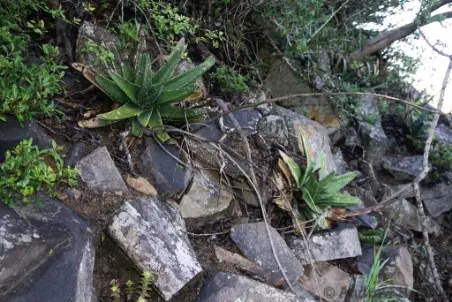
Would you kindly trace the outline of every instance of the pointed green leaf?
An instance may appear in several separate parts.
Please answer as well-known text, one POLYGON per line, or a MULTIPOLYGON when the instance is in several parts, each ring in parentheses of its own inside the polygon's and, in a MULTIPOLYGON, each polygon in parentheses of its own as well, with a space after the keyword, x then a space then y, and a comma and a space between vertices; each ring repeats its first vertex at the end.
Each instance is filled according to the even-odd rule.
POLYGON ((311 210, 316 213, 319 214, 323 213, 322 212, 320 208, 316 205, 314 200, 310 193, 307 189, 303 187, 301 190, 303 194, 303 199, 311 210))
POLYGON ((114 101, 119 103, 120 104, 126 104, 129 100, 129 98, 119 86, 114 82, 110 80, 105 77, 98 75, 94 77, 97 84, 97 86, 114 101))
POLYGON ((318 158, 319 166, 319 180, 321 180, 327 176, 328 175, 326 165, 326 156, 325 152, 322 151, 319 156, 318 158))
POLYGON ((135 106, 128 104, 126 104, 116 109, 109 112, 98 115, 101 120, 118 120, 125 119, 136 116, 142 112, 143 111, 139 108, 135 106))
POLYGON ((195 109, 190 109, 178 107, 170 106, 171 105, 167 106, 159 107, 159 111, 163 119, 169 121, 176 121, 183 122, 187 120, 190 121, 197 120, 203 117, 204 115, 202 111, 195 109))
POLYGON ((301 186, 301 181, 302 173, 300 168, 296 162, 290 157, 283 152, 284 151, 279 150, 279 153, 281 157, 288 167, 295 181, 298 188, 302 187, 301 186))
POLYGON ((312 161, 310 157, 307 149, 307 145, 303 135, 302 133, 301 136, 303 146, 303 150, 305 157, 306 155, 307 164, 302 178, 300 183, 302 184, 299 186, 303 186, 308 179, 313 176, 312 175, 314 170, 314 165, 313 167, 312 161))
POLYGON ((327 201, 321 201, 323 202, 317 201, 316 204, 317 206, 322 207, 330 206, 339 207, 355 206, 359 204, 360 203, 360 199, 354 196, 338 193, 331 196, 331 198, 327 201))
POLYGON ((126 64, 122 64, 122 74, 125 80, 126 80, 129 82, 134 83, 135 81, 135 71, 130 65, 126 64))
POLYGON ((357 172, 348 172, 348 173, 338 176, 334 176, 327 186, 325 187, 325 191, 329 193, 335 193, 339 191, 352 181, 358 174, 357 172))
POLYGON ((184 100, 185 99, 191 95, 192 95, 195 90, 195 85, 188 85, 186 86, 176 90, 166 90, 162 92, 158 100, 158 105, 164 105, 173 103, 184 100))
POLYGON ((199 65, 194 68, 175 77, 165 83, 165 90, 171 90, 178 89, 196 81, 197 78, 201 76, 210 68, 215 64, 215 58, 212 56, 205 61, 199 65))
POLYGON ((144 83, 148 83, 149 84, 151 83, 152 75, 151 62, 149 54, 146 53, 141 55, 137 64, 136 69, 136 73, 135 84, 140 87, 144 85, 144 83))
POLYGON ((181 59, 182 54, 185 52, 187 46, 185 45, 184 40, 185 39, 181 39, 178 43, 173 49, 167 60, 155 75, 153 79, 153 83, 161 83, 166 81, 170 78, 181 59))
POLYGON ((148 111, 144 111, 138 115, 137 119, 141 126, 142 125, 143 127, 147 127, 152 114, 153 110, 146 110, 148 111))
POLYGON ((163 130, 164 128, 161 115, 160 114, 159 110, 155 109, 157 110, 153 110, 153 111, 148 122, 148 127, 153 130, 163 130))
POLYGON ((137 96, 139 88, 140 87, 136 85, 131 82, 128 81, 124 78, 112 72, 109 72, 109 74, 112 79, 123 92, 128 96, 129 100, 136 104, 137 104, 137 96))
POLYGON ((140 137, 144 134, 143 133, 142 127, 138 121, 134 119, 133 121, 132 119, 132 124, 131 131, 132 135, 139 137, 140 137))

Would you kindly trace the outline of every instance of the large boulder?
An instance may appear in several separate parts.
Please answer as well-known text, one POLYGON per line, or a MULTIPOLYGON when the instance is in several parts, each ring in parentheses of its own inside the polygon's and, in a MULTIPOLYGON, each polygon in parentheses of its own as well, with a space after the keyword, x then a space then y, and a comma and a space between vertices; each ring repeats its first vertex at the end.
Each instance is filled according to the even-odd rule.
POLYGON ((396 180, 401 181, 412 181, 422 172, 423 168, 423 155, 417 156, 398 157, 390 156, 384 156, 382 163, 383 168, 389 172, 396 180))
POLYGON ((307 302, 316 301, 311 297, 307 296, 299 298, 293 294, 288 292, 282 291, 270 286, 248 278, 246 277, 230 273, 219 272, 212 277, 206 280, 197 301, 200 302, 236 302, 240 301, 279 302, 307 302))
POLYGON ((169 300, 183 288, 186 284, 197 276, 202 270, 188 239, 184 221, 179 212, 176 205, 155 197, 146 197, 125 202, 113 219, 113 221, 108 230, 111 237, 141 271, 149 271, 155 274, 155 285, 165 300, 169 300))
POLYGON ((33 121, 27 121, 20 124, 17 119, 11 116, 8 116, 7 121, 0 121, 0 163, 4 161, 5 157, 5 151, 13 149, 24 139, 32 138, 35 145, 42 149, 51 147, 51 140, 49 136, 47 136, 43 128, 33 121))
POLYGON ((93 191, 100 194, 105 191, 114 192, 120 194, 128 192, 128 189, 119 171, 115 165, 106 147, 99 147, 91 153, 83 158, 76 164, 81 178, 87 185, 93 191))
POLYGON ((42 205, 33 204, 27 207, 17 202, 13 209, 0 202, 0 301, 6 301, 96 301, 92 284, 93 280, 94 249, 90 239, 90 229, 85 221, 59 201, 46 196, 41 195, 35 198, 41 201, 42 205))

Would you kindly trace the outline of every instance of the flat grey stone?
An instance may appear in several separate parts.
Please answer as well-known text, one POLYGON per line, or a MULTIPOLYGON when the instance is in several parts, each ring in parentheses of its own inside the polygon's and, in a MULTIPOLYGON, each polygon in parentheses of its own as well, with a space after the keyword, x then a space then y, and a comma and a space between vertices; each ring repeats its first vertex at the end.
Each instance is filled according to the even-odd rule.
POLYGON ((0 121, 0 163, 4 161, 5 157, 5 151, 14 149, 23 139, 33 138, 33 144, 37 146, 42 149, 51 147, 51 138, 47 136, 43 128, 33 121, 26 121, 21 125, 16 118, 12 116, 8 116, 6 121, 0 121))
POLYGON ((35 198, 42 202, 42 206, 34 204, 27 206, 16 203, 14 210, 0 201, 0 301, 48 301, 52 302, 69 301, 95 301, 95 296, 93 286, 94 249, 89 237, 91 233, 85 221, 59 201, 43 195, 39 195, 35 198))
POLYGON ((74 166, 75 165, 84 157, 90 154, 96 148, 91 145, 88 145, 84 143, 80 142, 78 142, 71 146, 67 153, 65 158, 64 159, 65 164, 70 166, 74 166))
POLYGON ((295 237, 290 238, 289 245, 299 260, 304 264, 309 264, 311 255, 313 262, 328 261, 338 259, 350 258, 360 256, 362 252, 357 230, 355 226, 350 224, 342 224, 333 230, 324 231, 313 235, 307 241, 307 245, 309 249, 309 254, 308 253, 303 238, 295 237))
MULTIPOLYGON (((253 223, 237 225, 234 226, 231 231, 231 238, 245 256, 267 270, 274 272, 280 272, 279 268, 274 256, 264 222, 260 222, 258 223, 253 223)), ((289 248, 284 240, 275 229, 269 226, 276 252, 282 267, 283 267, 289 280, 293 281, 298 279, 302 274, 304 270, 302 265, 289 248)))
POLYGON ((444 183, 440 183, 432 187, 427 188, 423 188, 421 193, 424 204, 428 212, 431 216, 436 217, 452 209, 452 186, 448 184, 444 183))
POLYGON ((195 174, 190 188, 184 195, 179 205, 181 214, 184 219, 187 219, 196 224, 203 224, 229 216, 231 213, 233 202, 233 197, 232 193, 225 183, 219 184, 220 178, 206 171, 200 170, 200 172, 195 174))
MULTIPOLYGON (((409 230, 418 232, 422 232, 422 225, 418 214, 417 207, 405 199, 399 199, 390 203, 390 204, 383 208, 383 211, 386 217, 393 220, 397 224, 409 230)), ((441 232, 441 228, 439 224, 428 216, 427 217, 427 232, 437 235, 441 232)))
POLYGON ((301 299, 297 298, 294 294, 282 291, 270 286, 248 278, 246 277, 230 273, 218 272, 214 276, 207 279, 204 283, 197 301, 200 302, 237 302, 241 301, 246 302, 299 302, 316 301, 311 297, 301 297, 301 299))
POLYGON ((109 234, 141 271, 150 271, 156 274, 155 285, 165 300, 169 300, 191 280, 197 276, 202 270, 188 239, 184 222, 178 211, 177 207, 171 203, 155 197, 147 197, 125 202, 109 227, 109 234))
POLYGON ((275 115, 269 115, 259 120, 258 127, 258 131, 260 135, 262 135, 267 142, 273 143, 281 145, 285 148, 289 143, 289 135, 287 127, 285 121, 282 117, 275 115))
POLYGON ((80 177, 87 185, 90 189, 98 193, 101 193, 105 191, 116 192, 128 192, 128 189, 122 177, 114 163, 106 147, 100 147, 79 161, 76 166, 78 169, 80 177))
MULTIPOLYGON (((256 109, 245 109, 232 112, 232 114, 239 124, 241 129, 246 136, 249 136, 257 133, 257 125, 262 116, 256 109)), ((221 130, 225 133, 231 133, 236 131, 234 124, 230 117, 227 114, 219 119, 219 123, 221 130)))
POLYGON ((159 194, 166 196, 179 195, 187 186, 192 176, 192 170, 189 168, 180 164, 175 158, 177 158, 183 162, 186 162, 185 153, 175 146, 166 144, 162 147, 156 142, 154 138, 148 137, 145 138, 146 148, 140 156, 141 162, 141 169, 144 175, 157 190, 159 194))
POLYGON ((398 157, 394 157, 388 156, 384 157, 382 163, 383 168, 389 172, 396 180, 401 181, 408 181, 413 180, 422 172, 423 166, 423 155, 418 156, 398 157))

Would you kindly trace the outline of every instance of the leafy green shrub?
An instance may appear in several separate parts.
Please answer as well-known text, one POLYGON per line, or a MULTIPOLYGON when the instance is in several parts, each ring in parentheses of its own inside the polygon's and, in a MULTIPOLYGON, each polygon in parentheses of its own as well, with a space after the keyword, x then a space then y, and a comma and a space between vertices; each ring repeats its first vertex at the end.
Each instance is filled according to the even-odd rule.
POLYGON ((452 145, 439 144, 438 142, 432 144, 432 148, 431 149, 429 158, 433 166, 435 167, 440 171, 449 170, 447 169, 452 169, 452 145))
MULTIPOLYGON (((123 62, 117 67, 108 69, 108 78, 90 71, 81 64, 75 62, 74 67, 79 69, 87 79, 103 91, 116 102, 122 106, 110 112, 101 114, 92 120, 82 121, 80 125, 89 128, 99 127, 122 120, 132 118, 132 133, 137 136, 141 136, 143 126, 155 130, 163 130, 163 121, 183 122, 187 120, 200 119, 203 115, 201 111, 194 109, 187 109, 180 107, 175 107, 174 104, 192 95, 195 91, 197 78, 202 75, 215 63, 215 59, 211 57, 193 69, 173 77, 173 73, 181 59, 181 55, 187 50, 183 38, 173 50, 166 62, 155 74, 152 70, 151 61, 148 54, 141 54, 135 68, 123 62)), ((163 141, 167 141, 169 137, 166 133, 160 132, 156 135, 163 141)))
POLYGON ((62 148, 58 146, 52 141, 52 148, 40 150, 38 147, 32 144, 32 139, 27 139, 18 144, 13 151, 7 151, 5 160, 0 167, 0 200, 13 207, 15 198, 19 198, 29 205, 31 198, 38 191, 43 190, 51 194, 56 185, 66 183, 72 186, 76 184, 77 169, 65 167, 63 161, 62 156, 58 153, 62 148))
POLYGON ((302 225, 306 221, 315 219, 319 227, 323 229, 331 227, 330 221, 341 216, 342 209, 336 209, 331 207, 337 207, 342 208, 359 204, 360 200, 356 197, 340 193, 339 192, 357 176, 357 172, 351 172, 338 176, 333 172, 328 174, 326 170, 326 161, 324 152, 320 155, 320 166, 316 169, 314 164, 309 157, 304 139, 303 140, 304 155, 306 153, 307 163, 304 172, 292 158, 280 150, 280 155, 282 159, 278 163, 278 167, 282 170, 285 179, 293 179, 293 186, 302 193, 300 201, 296 199, 294 194, 287 194, 289 196, 279 197, 274 200, 278 206, 294 215, 294 219, 297 225, 302 225))
POLYGON ((225 66, 220 66, 214 72, 209 75, 209 77, 215 80, 220 86, 222 92, 246 92, 249 90, 247 85, 248 77, 242 75, 231 69, 229 69, 225 66))
POLYGON ((6 120, 6 114, 12 114, 21 122, 32 119, 41 114, 49 116, 53 115, 55 111, 54 103, 52 99, 55 95, 62 92, 61 80, 64 74, 64 67, 56 63, 56 59, 59 53, 58 48, 50 45, 42 45, 41 47, 43 54, 40 59, 40 64, 27 64, 24 60, 24 55, 26 47, 30 41, 30 37, 23 33, 17 25, 12 23, 3 22, 0 28, 0 99, 1 103, 0 110, 0 120, 6 120))

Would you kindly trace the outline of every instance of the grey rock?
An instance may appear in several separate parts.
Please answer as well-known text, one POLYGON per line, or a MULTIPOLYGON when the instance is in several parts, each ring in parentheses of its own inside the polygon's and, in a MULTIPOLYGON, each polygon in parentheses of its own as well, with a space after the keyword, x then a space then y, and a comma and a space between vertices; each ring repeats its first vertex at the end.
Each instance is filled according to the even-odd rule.
POLYGON ((179 195, 187 186, 192 176, 192 169, 181 165, 175 158, 179 158, 182 162, 186 162, 186 157, 184 152, 172 145, 164 145, 165 150, 156 142, 154 138, 147 137, 145 138, 146 148, 140 156, 141 162, 141 168, 144 175, 157 190, 159 194, 166 196, 179 195))
POLYGON ((260 135, 262 135, 267 142, 278 144, 286 147, 289 143, 288 139, 289 135, 287 127, 285 121, 282 117, 274 115, 269 115, 259 120, 258 127, 258 131, 260 135))
MULTIPOLYGON (((272 248, 270 244, 266 227, 264 222, 252 223, 239 225, 235 225, 231 231, 231 237, 244 255, 248 258, 264 268, 273 272, 279 272, 279 267, 275 259, 272 248)), ((278 258, 288 277, 291 281, 297 280, 302 275, 304 270, 302 265, 289 248, 284 240, 275 229, 269 226, 272 238, 278 258)))
POLYGON ((386 151, 389 146, 389 141, 381 125, 381 124, 372 125, 366 122, 359 122, 359 135, 362 141, 362 145, 366 151, 365 154, 365 159, 377 168, 380 168, 382 159, 386 151))
POLYGON ((452 128, 445 126, 447 125, 441 124, 440 125, 439 124, 435 130, 435 133, 436 137, 441 144, 450 145, 452 144, 452 128))
POLYGON ((270 286, 248 278, 246 277, 230 273, 218 272, 214 276, 207 279, 204 284, 197 301, 200 302, 236 302, 240 301, 255 302, 299 302, 316 301, 311 297, 302 297, 299 300, 294 294, 282 291, 270 286))
POLYGON ((118 193, 124 193, 128 192, 127 186, 125 184, 106 147, 100 147, 79 161, 76 166, 78 169, 81 179, 86 183, 89 188, 97 193, 101 193, 107 191, 118 193))
POLYGON ((79 142, 75 144, 69 149, 69 150, 64 160, 65 164, 71 166, 73 166, 77 164, 82 158, 86 156, 90 153, 96 149, 92 146, 84 143, 79 142))
MULTIPOLYGON (((281 105, 299 114, 304 115, 324 126, 328 134, 331 134, 340 129, 340 123, 338 117, 335 113, 330 101, 325 95, 313 95, 315 96, 301 97, 297 99, 292 99, 288 101, 282 101, 281 105)), ((270 95, 274 98, 305 93, 312 93, 312 90, 307 83, 303 82, 302 79, 291 70, 287 63, 282 60, 277 60, 271 66, 264 84, 268 90, 270 95)))
MULTIPOLYGON (((391 284, 399 286, 398 291, 407 295, 412 288, 414 283, 413 274, 413 267, 412 258, 406 246, 397 245, 399 246, 386 246, 382 248, 380 259, 383 262, 387 260, 386 264, 383 269, 380 276, 380 280, 386 280, 391 284)), ((362 256, 358 258, 358 268, 362 274, 368 274, 374 260, 375 251, 374 248, 368 248, 363 250, 362 256)))
POLYGON ((336 168, 331 150, 330 142, 328 134, 325 128, 321 125, 303 116, 281 107, 274 105, 272 111, 273 115, 281 116, 285 120, 287 128, 289 132, 289 143, 293 149, 303 153, 302 145, 303 147, 301 136, 303 135, 307 145, 308 154, 316 165, 317 168, 320 164, 318 160, 321 154, 324 153, 326 157, 326 168, 328 172, 336 171, 336 168))
POLYGON ((305 273, 301 280, 303 286, 311 292, 315 293, 324 301, 344 301, 348 291, 352 283, 352 277, 348 274, 340 269, 326 262, 320 262, 313 265, 307 265, 305 268, 305 273))
POLYGON ((0 301, 95 301, 95 296, 93 286, 94 249, 89 237, 91 233, 86 222, 59 201, 43 195, 36 196, 42 203, 42 207, 35 204, 27 206, 16 203, 14 210, 0 202, 0 301))
MULTIPOLYGON (((257 122, 261 119, 262 115, 257 110, 253 109, 244 109, 238 111, 232 112, 232 114, 239 124, 241 129, 246 136, 249 136, 257 133, 257 122)), ((230 117, 227 114, 219 119, 219 123, 220 127, 223 132, 228 134, 236 131, 234 124, 230 117)))
POLYGON ((51 147, 51 140, 49 136, 47 136, 43 128, 33 121, 26 121, 21 125, 15 117, 8 116, 6 121, 0 122, 0 162, 3 162, 5 158, 5 151, 14 149, 23 139, 32 138, 35 145, 42 149, 51 147))
POLYGON ((364 297, 365 291, 365 276, 361 275, 354 275, 353 277, 352 284, 347 294, 345 301, 348 302, 362 302, 364 297))
POLYGON ((333 154, 333 159, 335 163, 336 169, 336 173, 340 175, 343 174, 345 174, 347 171, 347 164, 344 159, 343 154, 340 148, 336 148, 335 152, 333 154))
POLYGON ((312 257, 313 262, 326 261, 355 257, 361 255, 361 247, 356 226, 349 224, 342 224, 333 230, 324 231, 313 235, 307 241, 307 245, 309 249, 309 253, 307 252, 305 243, 304 243, 302 238, 296 237, 292 237, 289 242, 289 246, 294 252, 298 259, 304 264, 310 263, 309 258, 312 257))
POLYGON ((436 217, 452 209, 452 186, 448 184, 444 183, 440 183, 432 187, 427 188, 423 188, 422 193, 422 199, 427 210, 431 216, 436 217))
MULTIPOLYGON (((252 92, 250 92, 245 98, 245 103, 249 104, 250 105, 257 105, 255 104, 261 103, 267 100, 267 96, 265 92, 266 91, 260 90, 252 92)), ((263 115, 268 115, 270 112, 272 107, 272 103, 265 103, 267 104, 262 104, 257 106, 256 109, 263 115)))
MULTIPOLYGON (((383 211, 386 217, 393 220, 397 224, 405 228, 413 231, 422 232, 422 225, 418 214, 417 207, 405 199, 399 199, 387 205, 389 206, 384 207, 383 211)), ((427 232, 437 235, 441 232, 441 228, 439 224, 431 218, 427 216, 427 232)))
MULTIPOLYGON (((246 179, 232 179, 232 185, 234 186, 234 190, 237 196, 241 197, 245 203, 251 206, 256 207, 260 207, 259 200, 254 191, 246 179)), ((260 193, 263 204, 266 206, 268 200, 265 188, 263 183, 258 179, 259 185, 258 189, 260 193)))
POLYGON ((378 102, 376 97, 372 95, 368 94, 362 97, 360 102, 358 102, 359 106, 355 111, 356 115, 365 121, 370 118, 373 119, 372 121, 374 125, 375 125, 379 124, 381 127, 381 120, 378 108, 378 102))
POLYGON ((202 270, 188 239, 184 222, 176 206, 169 202, 155 197, 147 197, 125 202, 109 227, 109 234, 141 271, 150 271, 156 274, 155 285, 161 293, 165 300, 169 300, 191 280, 197 276, 202 270))
POLYGON ((179 205, 180 207, 180 212, 183 218, 197 224, 201 224, 227 217, 231 214, 233 202, 233 196, 231 191, 224 182, 220 185, 220 179, 212 173, 201 170, 200 172, 195 174, 190 188, 187 193, 185 193, 179 205))
POLYGON ((384 157, 382 163, 383 168, 389 172, 396 180, 401 181, 409 181, 414 179, 418 175, 422 172, 423 166, 423 155, 418 156, 398 157, 394 157, 388 156, 384 157))

